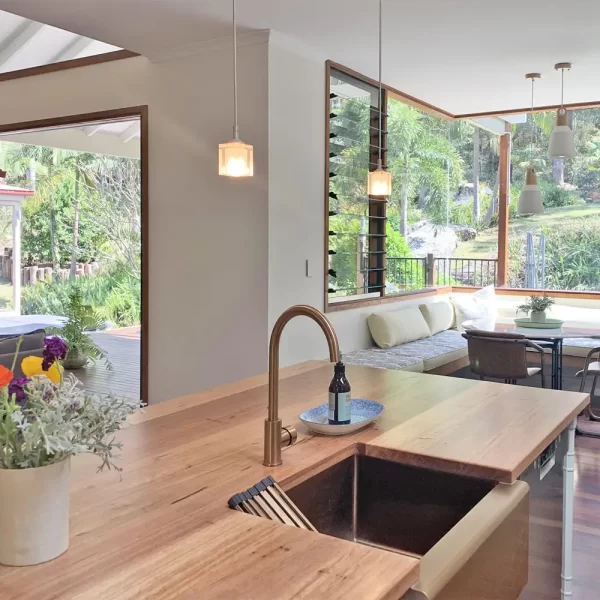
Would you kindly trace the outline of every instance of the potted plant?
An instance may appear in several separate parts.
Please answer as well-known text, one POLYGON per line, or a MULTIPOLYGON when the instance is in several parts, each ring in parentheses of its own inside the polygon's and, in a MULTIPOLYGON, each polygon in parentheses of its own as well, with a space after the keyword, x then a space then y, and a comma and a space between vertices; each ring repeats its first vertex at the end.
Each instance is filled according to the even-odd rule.
POLYGON ((66 311, 67 321, 61 329, 52 329, 52 333, 61 337, 67 344, 69 349, 66 357, 62 364, 66 370, 75 370, 84 367, 89 360, 94 361, 100 359, 107 359, 106 365, 110 370, 111 366, 105 353, 88 334, 89 331, 103 328, 95 312, 91 306, 84 304, 82 294, 77 288, 70 293, 66 311))
POLYGON ((134 400, 86 395, 73 375, 65 379, 60 361, 67 355, 68 349, 65 343, 56 336, 45 339, 44 357, 25 357, 20 365, 26 377, 14 378, 13 373, 18 353, 18 347, 11 369, 0 367, 0 563, 12 566, 32 565, 50 560, 65 552, 69 544, 69 493, 71 456, 83 453, 92 453, 101 460, 100 468, 117 468, 113 462, 115 450, 122 448, 113 435, 141 404, 134 400))
POLYGON ((541 296, 537 296, 533 295, 528 298, 526 303, 517 306, 517 313, 522 312, 526 315, 531 314, 530 318, 531 322, 542 323, 546 321, 546 312, 556 301, 545 293, 541 296))

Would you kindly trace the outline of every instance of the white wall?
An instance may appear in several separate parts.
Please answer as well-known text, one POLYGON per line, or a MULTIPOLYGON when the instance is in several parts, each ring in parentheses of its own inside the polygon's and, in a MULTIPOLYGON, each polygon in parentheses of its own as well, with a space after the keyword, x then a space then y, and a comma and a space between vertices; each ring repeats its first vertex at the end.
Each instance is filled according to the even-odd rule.
POLYGON ((149 104, 150 262, 150 312, 149 401, 155 402, 262 372, 266 369, 268 203, 267 106, 267 41, 239 47, 240 126, 242 138, 255 146, 255 178, 246 181, 217 177, 217 143, 230 140, 232 120, 231 54, 229 47, 208 49, 201 55, 152 64, 140 57, 0 83, 0 123, 5 124, 149 104))
MULTIPOLYGON (((294 304, 307 304, 323 309, 324 161, 324 61, 297 53, 289 47, 289 39, 271 31, 269 47, 269 316, 269 330, 283 310, 294 304), (306 264, 309 260, 310 277, 306 277, 306 264)), ((281 364, 290 364, 317 357, 324 357, 327 353, 326 341, 317 326, 306 318, 297 318, 288 325, 282 337, 281 364)))

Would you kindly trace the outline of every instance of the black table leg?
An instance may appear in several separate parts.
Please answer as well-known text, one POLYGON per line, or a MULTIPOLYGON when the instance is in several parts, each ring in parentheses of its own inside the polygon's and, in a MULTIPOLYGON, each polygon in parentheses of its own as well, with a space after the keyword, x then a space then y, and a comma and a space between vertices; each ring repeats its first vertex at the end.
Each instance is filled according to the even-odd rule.
POLYGON ((563 339, 561 338, 557 340, 558 344, 558 386, 556 389, 563 390, 563 339))
POLYGON ((558 389, 558 370, 557 349, 556 340, 553 340, 552 345, 552 386, 551 384, 552 389, 558 389))
POLYGON ((553 339, 552 346, 552 389, 561 390, 563 381, 563 338, 553 339))

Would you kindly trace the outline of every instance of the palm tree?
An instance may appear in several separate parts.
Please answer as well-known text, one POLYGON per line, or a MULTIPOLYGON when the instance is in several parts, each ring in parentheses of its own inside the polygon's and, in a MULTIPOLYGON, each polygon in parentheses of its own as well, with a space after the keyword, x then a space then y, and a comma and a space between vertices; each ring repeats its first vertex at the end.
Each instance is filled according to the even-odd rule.
POLYGON ((388 168, 392 173, 394 182, 391 200, 399 205, 399 232, 405 237, 408 230, 408 204, 420 191, 423 198, 423 209, 434 224, 446 224, 446 204, 449 200, 448 195, 448 185, 454 187, 463 176, 463 161, 450 142, 446 123, 428 115, 412 107, 397 101, 390 101, 388 105, 388 168))
POLYGON ((56 215, 54 203, 54 192, 65 178, 72 176, 72 170, 68 159, 78 153, 71 151, 47 147, 12 143, 5 148, 4 157, 4 164, 12 180, 22 185, 34 185, 36 193, 34 197, 34 201, 48 204, 50 227, 50 244, 49 253, 54 271, 58 266, 58 258, 56 238, 56 215))

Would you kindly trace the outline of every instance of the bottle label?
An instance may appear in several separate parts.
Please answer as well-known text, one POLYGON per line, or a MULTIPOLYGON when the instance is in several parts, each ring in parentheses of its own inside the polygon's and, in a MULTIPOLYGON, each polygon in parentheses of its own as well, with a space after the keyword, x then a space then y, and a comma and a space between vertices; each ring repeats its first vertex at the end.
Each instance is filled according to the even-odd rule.
POLYGON ((339 393, 333 393, 329 392, 329 413, 328 415, 330 424, 345 423, 349 423, 351 416, 351 392, 339 393))

